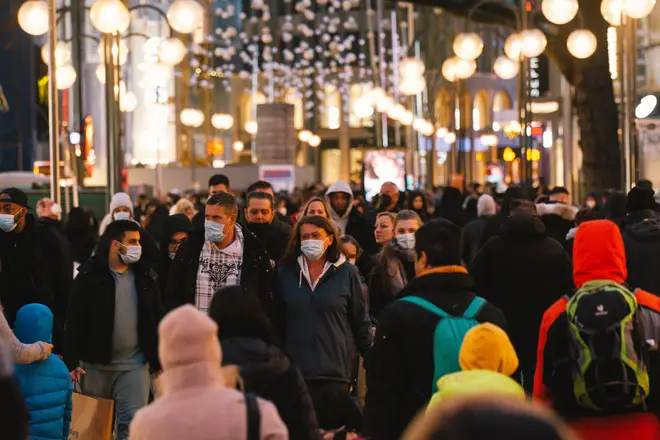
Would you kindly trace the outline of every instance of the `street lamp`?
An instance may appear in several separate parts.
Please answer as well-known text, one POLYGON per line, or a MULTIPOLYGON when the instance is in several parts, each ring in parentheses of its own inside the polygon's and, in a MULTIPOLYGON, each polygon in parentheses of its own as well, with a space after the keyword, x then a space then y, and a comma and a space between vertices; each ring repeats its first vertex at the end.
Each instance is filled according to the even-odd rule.
POLYGON ((312 136, 307 143, 308 143, 309 146, 315 148, 319 146, 321 142, 321 140, 320 136, 316 135, 312 135, 312 136))
POLYGON ((230 129, 233 125, 234 121, 232 115, 226 114, 217 113, 212 115, 211 119, 211 123, 213 127, 219 130, 226 130, 230 129))
POLYGON ((543 53, 547 45, 547 40, 543 32, 538 29, 525 29, 520 33, 521 43, 521 54, 526 57, 529 58, 537 57, 543 53))
POLYGON ((256 121, 247 121, 245 125, 245 131, 249 134, 253 136, 258 132, 258 125, 256 121))
POLYGON ((312 131, 306 130, 301 130, 298 134, 298 138, 300 142, 307 143, 309 142, 313 135, 312 131))
POLYGON ((562 25, 571 21, 577 15, 579 8, 578 0, 543 0, 541 7, 544 16, 551 22, 558 25, 562 25))
POLYGON ((185 57, 187 50, 180 38, 170 37, 163 40, 160 44, 158 50, 158 57, 161 62, 167 65, 174 66, 180 63, 185 57))
POLYGON ((28 0, 22 4, 18 11, 18 22, 20 27, 26 32, 31 35, 37 36, 42 35, 48 32, 49 26, 48 16, 49 12, 49 7, 47 1, 37 0, 28 0))
MULTIPOLYGON (((56 43, 55 52, 56 66, 59 67, 69 63, 72 55, 70 46, 68 43, 60 41, 56 43)), ((49 65, 49 43, 47 43, 42 46, 41 52, 41 56, 44 64, 49 65)))
POLYGON ((520 67, 519 63, 513 60, 505 55, 500 55, 496 60, 493 68, 496 75, 502 79, 507 80, 512 79, 518 75, 520 67))
POLYGON ((597 45, 597 38, 591 31, 584 29, 577 29, 570 34, 567 40, 567 47, 571 55, 579 59, 585 59, 590 57, 596 51, 597 45))
POLYGON ((521 54, 522 40, 520 34, 516 33, 513 33, 505 40, 504 51, 506 55, 510 58, 514 60, 518 60, 520 58, 521 54))
POLYGON ((601 4, 601 14, 610 25, 617 27, 621 25, 621 19, 623 11, 623 0, 603 0, 601 4))
POLYGON ((65 90, 71 87, 75 83, 77 76, 75 68, 70 64, 65 64, 56 68, 56 85, 57 89, 61 90, 65 90))
POLYGON ((456 36, 453 43, 453 49, 455 54, 460 58, 467 60, 476 60, 482 53, 484 44, 480 36, 476 33, 461 33, 456 36))
POLYGON ((205 118, 204 114, 201 110, 193 108, 186 108, 181 111, 180 116, 180 120, 183 125, 188 127, 199 128, 204 122, 205 118))
POLYGON ((650 14, 654 8, 656 4, 656 0, 628 0, 623 2, 623 12, 630 17, 635 19, 639 19, 644 18, 650 14))
POLYGON ((91 6, 90 13, 90 19, 94 27, 102 33, 120 33, 125 31, 129 27, 131 19, 130 12, 123 2, 119 0, 98 0, 91 6))
POLYGON ((193 32, 196 28, 202 24, 204 15, 204 11, 200 4, 193 0, 175 0, 168 9, 166 14, 170 25, 175 31, 186 34, 193 32))

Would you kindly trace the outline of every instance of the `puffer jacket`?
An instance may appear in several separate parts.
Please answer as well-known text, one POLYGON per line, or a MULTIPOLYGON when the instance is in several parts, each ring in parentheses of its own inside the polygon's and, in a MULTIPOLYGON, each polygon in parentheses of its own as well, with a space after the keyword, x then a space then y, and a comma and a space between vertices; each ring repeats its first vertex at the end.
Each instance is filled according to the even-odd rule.
MULTIPOLYGON (((48 359, 30 364, 17 365, 15 373, 30 413, 30 440, 68 440, 71 419, 72 403, 72 382, 66 365, 54 353, 48 359)), ((20 309, 17 315, 15 332, 18 339, 25 344, 43 341, 50 343, 52 339, 53 315, 46 306, 39 304, 29 304, 20 309)))

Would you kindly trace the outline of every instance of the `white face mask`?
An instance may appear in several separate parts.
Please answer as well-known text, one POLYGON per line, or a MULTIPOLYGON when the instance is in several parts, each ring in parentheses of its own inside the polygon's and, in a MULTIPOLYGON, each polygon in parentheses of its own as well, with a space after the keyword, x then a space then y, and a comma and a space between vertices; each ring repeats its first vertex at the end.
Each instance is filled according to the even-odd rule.
POLYGON ((62 209, 60 205, 56 203, 54 203, 51 207, 51 213, 54 215, 58 216, 62 213, 62 209))
POLYGON ((596 202, 593 200, 589 200, 587 201, 586 202, 586 207, 592 209, 596 206, 596 202))
POLYGON ((17 225, 15 221, 15 216, 11 214, 0 214, 0 229, 3 231, 7 232, 11 232, 17 225))
POLYGON ((131 217, 130 213, 122 211, 121 212, 117 212, 113 214, 113 218, 115 221, 120 220, 129 220, 132 218, 131 217))
POLYGON ((287 214, 287 208, 283 207, 284 208, 279 208, 278 211, 281 215, 286 216, 287 214))
POLYGON ((356 259, 350 259, 348 260, 350 264, 355 265, 356 263, 356 259))
POLYGON ((142 247, 139 245, 127 246, 122 244, 123 247, 127 249, 125 254, 118 253, 120 257, 125 264, 132 264, 136 263, 140 260, 142 251, 142 247))
POLYGON ((225 237, 224 228, 224 224, 221 224, 207 220, 206 219, 204 224, 205 230, 205 239, 210 242, 214 243, 218 243, 222 241, 225 237))
POLYGON ((169 252, 169 258, 172 260, 174 260, 175 256, 176 256, 176 252, 172 253, 173 252, 169 252))
POLYGON ((306 240, 301 243, 301 251, 308 259, 312 261, 316 261, 320 259, 324 255, 325 251, 325 240, 306 240))
POLYGON ((398 244, 405 249, 411 250, 414 249, 415 245, 415 234, 413 233, 408 233, 410 234, 406 234, 398 235, 396 238, 398 244))

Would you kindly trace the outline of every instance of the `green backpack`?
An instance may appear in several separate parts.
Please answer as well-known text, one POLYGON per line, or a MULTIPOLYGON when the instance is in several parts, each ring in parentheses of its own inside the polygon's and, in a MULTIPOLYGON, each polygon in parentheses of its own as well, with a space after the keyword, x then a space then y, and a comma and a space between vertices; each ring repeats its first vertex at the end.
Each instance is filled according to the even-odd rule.
POLYGON ((566 309, 569 325, 570 342, 569 355, 572 367, 573 385, 573 393, 578 404, 591 410, 609 410, 642 406, 650 390, 648 367, 648 352, 639 320, 637 318, 638 305, 635 295, 623 285, 610 281, 597 280, 587 283, 570 299, 566 309))
POLYGON ((472 328, 479 324, 476 317, 486 303, 483 298, 475 297, 462 316, 452 316, 432 303, 419 297, 409 296, 398 300, 414 304, 436 315, 441 318, 435 329, 433 342, 434 376, 432 386, 432 395, 438 391, 437 381, 443 376, 460 371, 459 356, 461 346, 466 333, 472 328))

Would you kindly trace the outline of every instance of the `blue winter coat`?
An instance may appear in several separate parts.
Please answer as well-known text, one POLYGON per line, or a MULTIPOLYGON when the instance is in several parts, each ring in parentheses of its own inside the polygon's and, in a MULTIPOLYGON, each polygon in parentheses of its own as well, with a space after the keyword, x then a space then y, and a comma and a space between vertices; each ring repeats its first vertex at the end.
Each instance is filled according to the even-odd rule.
MULTIPOLYGON (((72 406, 72 382, 66 365, 53 353, 47 360, 24 365, 17 365, 15 374, 30 412, 30 440, 66 440, 69 434, 72 406)), ((52 343, 53 315, 47 306, 39 304, 30 304, 21 308, 18 312, 15 324, 15 335, 21 342, 26 344, 41 341, 52 343)))

